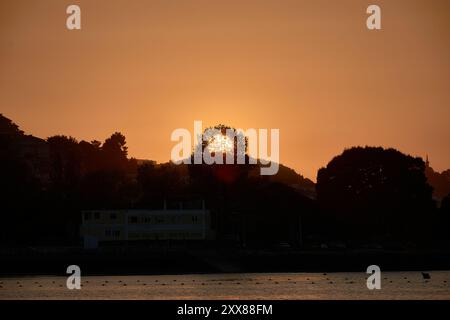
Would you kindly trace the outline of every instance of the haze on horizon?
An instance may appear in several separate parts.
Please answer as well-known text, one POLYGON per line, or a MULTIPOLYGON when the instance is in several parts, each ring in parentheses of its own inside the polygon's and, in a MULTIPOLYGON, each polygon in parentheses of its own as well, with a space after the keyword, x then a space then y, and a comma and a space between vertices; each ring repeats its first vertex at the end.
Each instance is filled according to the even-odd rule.
POLYGON ((423 157, 428 153, 432 167, 439 171, 450 168, 450 60, 450 2, 446 0, 423 0, 371 1, 345 0, 333 3, 323 0, 232 0, 68 1, 46 0, 37 1, 3 0, 0 5, 0 112, 15 122, 27 133, 44 138, 57 134, 69 135, 81 140, 103 140, 118 130, 126 136, 130 156, 164 162, 169 160, 171 148, 170 133, 177 128, 193 129, 193 120, 202 120, 204 127, 222 123, 238 128, 280 128, 280 162, 315 181, 317 170, 348 147, 359 145, 394 147, 405 153, 423 157), (78 3, 82 12, 82 31, 66 30, 66 6, 78 3), (378 4, 382 10, 382 31, 370 31, 365 28, 368 4, 378 4))

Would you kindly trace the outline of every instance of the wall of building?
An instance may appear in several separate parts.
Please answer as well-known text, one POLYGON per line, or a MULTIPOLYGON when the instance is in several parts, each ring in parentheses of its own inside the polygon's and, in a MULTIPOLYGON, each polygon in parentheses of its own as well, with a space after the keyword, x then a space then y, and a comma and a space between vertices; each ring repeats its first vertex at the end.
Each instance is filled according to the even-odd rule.
POLYGON ((200 209, 202 210, 87 210, 82 212, 82 223, 80 232, 85 241, 95 244, 95 242, 114 241, 155 240, 204 240, 213 238, 213 233, 210 226, 210 214, 208 210, 200 209))

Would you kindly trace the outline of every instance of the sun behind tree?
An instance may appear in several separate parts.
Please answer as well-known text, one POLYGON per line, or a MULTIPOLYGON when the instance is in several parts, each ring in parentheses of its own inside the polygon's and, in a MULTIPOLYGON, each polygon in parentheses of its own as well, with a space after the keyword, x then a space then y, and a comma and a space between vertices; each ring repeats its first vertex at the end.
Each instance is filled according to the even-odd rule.
POLYGON ((221 124, 220 124, 213 127, 207 128, 204 131, 203 135, 205 135, 208 130, 216 130, 217 132, 197 146, 197 148, 201 147, 203 152, 204 149, 208 151, 212 154, 216 153, 229 154, 234 154, 234 158, 238 155, 246 154, 247 148, 247 138, 240 132, 238 132, 235 128, 221 124))
POLYGON ((208 146, 207 144, 208 151, 216 153, 228 153, 232 152, 234 147, 234 143, 231 138, 226 135, 220 133, 215 135, 208 140, 208 146))

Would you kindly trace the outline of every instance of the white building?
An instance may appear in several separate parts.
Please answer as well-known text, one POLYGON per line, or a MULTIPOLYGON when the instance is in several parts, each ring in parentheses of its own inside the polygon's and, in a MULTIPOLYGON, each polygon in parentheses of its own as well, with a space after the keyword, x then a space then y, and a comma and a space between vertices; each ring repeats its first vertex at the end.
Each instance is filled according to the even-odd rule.
POLYGON ((203 240, 212 239, 214 236, 211 229, 210 214, 209 210, 202 209, 186 210, 120 210, 87 210, 82 212, 82 217, 81 234, 84 240, 84 246, 87 248, 96 248, 99 242, 123 241, 150 240, 203 240))

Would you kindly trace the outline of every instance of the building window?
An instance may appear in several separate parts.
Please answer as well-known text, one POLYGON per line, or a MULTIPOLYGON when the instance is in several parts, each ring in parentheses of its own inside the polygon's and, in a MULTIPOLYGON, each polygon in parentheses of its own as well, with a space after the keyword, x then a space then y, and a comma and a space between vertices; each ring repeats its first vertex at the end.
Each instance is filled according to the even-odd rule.
POLYGON ((105 235, 106 237, 110 237, 111 235, 111 230, 110 229, 106 229, 105 231, 105 235))
POLYGON ((143 218, 143 222, 147 224, 151 224, 152 222, 152 221, 151 217, 148 216, 143 218))
POLYGON ((95 212, 94 215, 94 219, 96 220, 100 219, 100 213, 99 212, 95 212))
POLYGON ((192 216, 192 221, 193 223, 197 223, 198 221, 198 217, 196 216, 192 216))
POLYGON ((120 230, 114 230, 113 233, 112 232, 114 238, 120 238, 120 230))
POLYGON ((117 219, 117 215, 115 213, 111 213, 110 215, 110 219, 112 220, 116 220, 117 219))
POLYGON ((91 212, 85 212, 84 215, 84 219, 86 220, 90 220, 91 218, 91 212))
POLYGON ((132 216, 130 217, 129 218, 129 223, 137 223, 138 221, 138 220, 137 216, 132 216))

